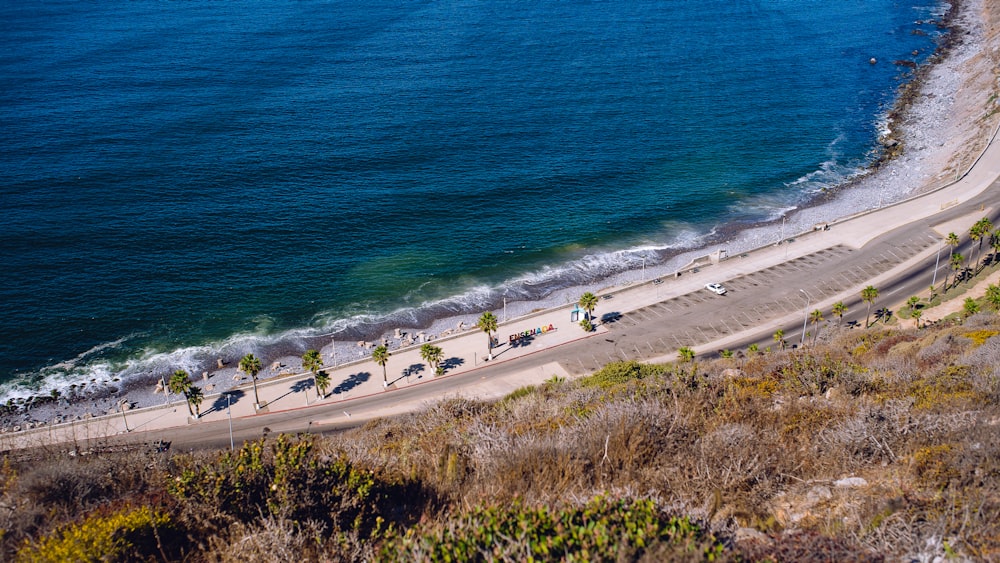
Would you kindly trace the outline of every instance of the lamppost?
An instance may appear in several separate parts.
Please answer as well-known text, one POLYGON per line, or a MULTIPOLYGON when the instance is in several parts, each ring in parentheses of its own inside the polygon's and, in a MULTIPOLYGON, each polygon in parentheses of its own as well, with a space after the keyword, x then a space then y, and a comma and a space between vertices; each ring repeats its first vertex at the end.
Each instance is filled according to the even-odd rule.
POLYGON ((231 394, 226 392, 227 402, 227 413, 229 421, 229 429, 231 445, 231 451, 234 451, 234 442, 232 425, 231 410, 231 394))
POLYGON ((806 329, 808 318, 808 309, 811 302, 811 298, 807 292, 803 289, 799 290, 805 295, 807 299, 806 304, 804 310, 804 317, 801 338, 800 343, 800 347, 804 345, 804 341, 806 329))
MULTIPOLYGON (((944 248, 944 246, 938 249, 935 265, 932 282, 932 286, 936 285, 936 278, 938 270, 940 255, 941 252, 944 248)), ((932 240, 938 240, 931 236, 932 240)))
POLYGON ((131 429, 129 428, 126 416, 126 407, 128 404, 128 399, 123 399, 119 401, 120 412, 121 411, 125 427, 126 432, 129 433, 131 432, 131 429))
POLYGON ((645 268, 646 258, 642 256, 642 265, 641 278, 641 282, 645 282, 645 268))

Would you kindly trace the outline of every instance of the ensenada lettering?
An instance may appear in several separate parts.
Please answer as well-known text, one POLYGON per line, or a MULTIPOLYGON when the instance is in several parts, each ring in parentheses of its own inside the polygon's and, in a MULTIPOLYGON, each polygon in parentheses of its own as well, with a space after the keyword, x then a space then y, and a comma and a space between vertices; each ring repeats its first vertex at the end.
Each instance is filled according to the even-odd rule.
POLYGON ((525 338, 542 334, 556 330, 553 324, 545 325, 540 327, 531 329, 510 335, 509 338, 509 344, 525 338))

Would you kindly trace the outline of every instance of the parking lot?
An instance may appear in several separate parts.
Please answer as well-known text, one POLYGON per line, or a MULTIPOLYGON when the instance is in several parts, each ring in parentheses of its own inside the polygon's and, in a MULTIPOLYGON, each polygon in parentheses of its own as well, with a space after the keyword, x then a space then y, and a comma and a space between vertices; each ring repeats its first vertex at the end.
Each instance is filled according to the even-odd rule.
MULTIPOLYGON (((726 295, 718 295, 704 288, 677 296, 667 297, 672 280, 667 278, 658 283, 649 282, 664 298, 657 303, 624 313, 614 310, 614 300, 601 301, 598 316, 610 331, 602 338, 592 338, 583 346, 571 345, 561 351, 559 361, 574 375, 588 373, 612 361, 662 358, 683 346, 696 347, 756 328, 773 331, 779 329, 778 321, 791 315, 801 320, 821 302, 851 290, 926 250, 938 240, 925 231, 914 234, 892 237, 872 243, 872 251, 861 252, 848 246, 838 245, 761 270, 721 281, 727 290, 726 295), (575 348, 586 348, 576 354, 575 348)), ((860 297, 855 295, 845 325, 851 317, 864 316, 864 306, 859 304, 860 297)), ((789 346, 798 343, 801 338, 801 325, 785 330, 789 346)), ((820 331, 839 321, 826 309, 820 331)), ((810 325, 806 332, 816 330, 810 325)))

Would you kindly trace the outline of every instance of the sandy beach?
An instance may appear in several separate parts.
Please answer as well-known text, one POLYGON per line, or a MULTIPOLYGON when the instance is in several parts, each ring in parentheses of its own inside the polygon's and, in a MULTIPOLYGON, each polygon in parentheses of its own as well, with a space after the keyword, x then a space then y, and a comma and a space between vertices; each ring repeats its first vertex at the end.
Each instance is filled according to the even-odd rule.
MULTIPOLYGON (((918 193, 937 189, 965 174, 983 151, 1000 121, 998 70, 1000 66, 1000 7, 984 0, 964 0, 958 3, 948 46, 936 60, 922 71, 911 96, 904 96, 892 122, 886 123, 885 134, 901 142, 904 152, 829 194, 819 194, 814 205, 793 211, 773 223, 729 234, 709 245, 680 254, 667 263, 642 272, 646 279, 668 274, 699 257, 724 249, 731 256, 769 245, 784 237, 812 230, 814 226, 889 204, 918 193)), ((116 382, 117 387, 94 385, 98 389, 73 398, 62 397, 24 409, 12 404, 0 417, 0 427, 5 432, 25 430, 52 423, 59 423, 118 413, 123 401, 132 409, 174 402, 179 405, 179 398, 157 393, 150 381, 116 382)), ((250 382, 231 362, 206 374, 191 374, 195 383, 203 388, 210 404, 214 395, 250 382)), ((466 329, 474 323, 474 316, 444 318, 423 329, 404 328, 405 335, 388 334, 384 337, 397 348, 420 330, 440 337, 466 329)), ((338 365, 368 360, 370 350, 354 341, 325 346, 321 351, 328 365, 338 365)), ((289 356, 267 362, 260 376, 262 381, 301 371, 301 359, 289 356)), ((547 303, 510 303, 512 315, 563 303, 579 294, 581 288, 568 288, 553 295, 547 303)), ((623 276, 610 281, 631 284, 636 277, 623 276)))

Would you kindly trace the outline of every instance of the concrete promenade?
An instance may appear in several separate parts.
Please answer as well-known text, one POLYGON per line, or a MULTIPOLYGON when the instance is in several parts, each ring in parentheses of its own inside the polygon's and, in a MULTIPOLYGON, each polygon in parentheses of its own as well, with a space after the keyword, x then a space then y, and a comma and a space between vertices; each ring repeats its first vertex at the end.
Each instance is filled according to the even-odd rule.
MULTIPOLYGON (((326 398, 319 398, 309 375, 286 376, 257 383, 262 409, 255 412, 253 387, 247 382, 232 390, 229 411, 225 394, 205 395, 200 419, 193 420, 181 396, 174 396, 170 405, 145 408, 76 422, 48 426, 0 436, 0 450, 97 439, 104 437, 199 425, 206 422, 259 417, 266 426, 267 414, 337 404, 337 408, 325 408, 314 424, 321 425, 349 419, 362 420, 415 410, 445 396, 460 395, 487 399, 500 397, 519 387, 539 383, 553 376, 567 377, 570 373, 557 363, 545 363, 509 374, 486 377, 487 368, 575 341, 607 335, 609 328, 599 325, 589 335, 570 319, 571 304, 502 323, 497 334, 501 344, 488 362, 486 335, 474 327, 431 343, 443 349, 447 374, 435 378, 419 356, 419 345, 393 351, 386 367, 389 386, 384 388, 382 368, 369 359, 344 365, 324 367, 332 382, 326 398), (351 406, 358 398, 394 392, 414 385, 427 388, 421 399, 409 399, 384 408, 356 411, 351 406), (441 384, 456 375, 479 371, 485 375, 455 389, 441 384), (546 330, 515 345, 507 344, 510 335, 542 328, 546 330)), ((670 298, 704 290, 705 283, 726 281, 839 245, 861 249, 876 236, 918 221, 930 222, 942 240, 875 278, 842 293, 852 296, 867 284, 877 285, 916 263, 933 257, 943 246, 943 238, 951 231, 965 235, 974 222, 992 210, 987 204, 944 223, 933 220, 934 215, 973 201, 1000 178, 1000 144, 995 135, 981 157, 967 174, 949 186, 876 210, 830 222, 828 228, 788 236, 795 241, 769 246, 676 276, 663 278, 661 284, 650 281, 602 293, 596 316, 611 305, 622 315, 670 298)), ((732 347, 761 329, 756 327, 695 348, 699 353, 732 347)), ((840 295, 810 305, 827 312, 840 295)), ((651 361, 673 361, 677 357, 674 351, 651 361)), ((801 311, 787 316, 801 319, 801 311)))

